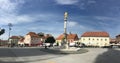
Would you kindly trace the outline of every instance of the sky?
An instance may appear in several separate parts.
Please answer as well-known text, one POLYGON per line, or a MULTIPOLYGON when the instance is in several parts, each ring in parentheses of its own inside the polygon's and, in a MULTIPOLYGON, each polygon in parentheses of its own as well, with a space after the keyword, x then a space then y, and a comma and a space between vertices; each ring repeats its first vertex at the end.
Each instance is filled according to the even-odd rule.
POLYGON ((3 28, 6 30, 4 34, 0 36, 0 39, 8 39, 9 30, 8 25, 8 23, 12 23, 13 24, 11 32, 11 36, 13 35, 20 36, 18 35, 24 36, 29 32, 35 32, 37 33, 42 32, 46 34, 51 34, 56 37, 64 33, 64 12, 68 12, 67 27, 67 33, 71 33, 78 34, 79 38, 84 32, 91 31, 105 31, 109 33, 110 35, 110 37, 115 38, 116 35, 120 34, 120 13, 120 0, 0 0, 0 28, 3 29, 3 28))

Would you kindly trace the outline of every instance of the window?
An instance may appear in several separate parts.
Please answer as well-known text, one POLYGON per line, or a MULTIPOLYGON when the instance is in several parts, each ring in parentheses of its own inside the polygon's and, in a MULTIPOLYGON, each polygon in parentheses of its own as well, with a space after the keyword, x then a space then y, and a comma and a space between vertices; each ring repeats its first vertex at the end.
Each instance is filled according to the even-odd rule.
POLYGON ((89 39, 90 41, 90 38, 89 39))
POLYGON ((104 40, 107 41, 107 39, 104 40))

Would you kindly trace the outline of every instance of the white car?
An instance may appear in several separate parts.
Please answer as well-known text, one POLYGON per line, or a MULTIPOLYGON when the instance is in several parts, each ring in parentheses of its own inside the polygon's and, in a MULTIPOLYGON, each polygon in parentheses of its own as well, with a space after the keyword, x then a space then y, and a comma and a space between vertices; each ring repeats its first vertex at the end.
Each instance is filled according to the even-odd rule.
POLYGON ((50 43, 45 43, 45 46, 50 46, 50 43))
POLYGON ((69 43, 69 46, 75 46, 75 42, 71 43, 69 43))

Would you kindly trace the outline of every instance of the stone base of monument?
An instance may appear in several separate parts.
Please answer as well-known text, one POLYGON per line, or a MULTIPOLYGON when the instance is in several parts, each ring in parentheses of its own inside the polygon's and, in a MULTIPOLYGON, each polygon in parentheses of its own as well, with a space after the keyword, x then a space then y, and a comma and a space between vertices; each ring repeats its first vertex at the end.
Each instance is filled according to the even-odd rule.
POLYGON ((64 54, 79 54, 88 52, 88 50, 83 48, 70 47, 66 49, 63 49, 59 48, 61 49, 56 49, 56 51, 60 51, 57 53, 64 54))
POLYGON ((78 51, 82 48, 70 47, 66 49, 58 49, 61 51, 78 51))
POLYGON ((69 47, 68 49, 63 48, 59 47, 57 48, 51 48, 43 49, 45 48, 39 50, 41 50, 42 51, 54 54, 80 54, 88 52, 88 50, 84 48, 69 47))

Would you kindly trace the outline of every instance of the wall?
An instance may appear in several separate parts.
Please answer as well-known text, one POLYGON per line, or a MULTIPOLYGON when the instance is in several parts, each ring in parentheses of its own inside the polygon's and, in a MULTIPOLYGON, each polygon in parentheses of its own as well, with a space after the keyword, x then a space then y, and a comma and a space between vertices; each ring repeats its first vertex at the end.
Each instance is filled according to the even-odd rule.
POLYGON ((26 35, 24 41, 25 44, 31 44, 31 39, 30 35, 26 35))
POLYGON ((90 46, 88 45, 95 46, 101 46, 99 47, 104 46, 109 46, 110 40, 110 38, 108 37, 81 37, 80 42, 85 43, 83 44, 90 46))

